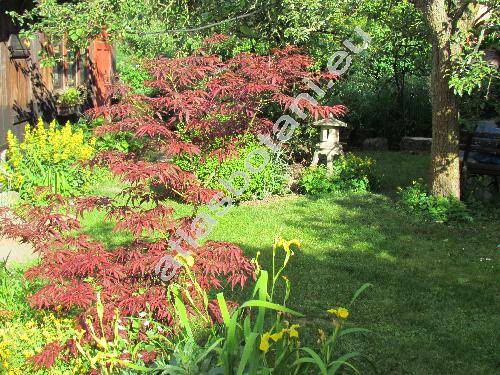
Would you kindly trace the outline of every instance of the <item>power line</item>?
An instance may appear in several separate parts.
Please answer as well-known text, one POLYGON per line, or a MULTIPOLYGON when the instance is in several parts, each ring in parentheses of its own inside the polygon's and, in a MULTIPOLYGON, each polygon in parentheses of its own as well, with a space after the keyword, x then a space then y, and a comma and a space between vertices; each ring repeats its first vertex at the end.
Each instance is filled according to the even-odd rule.
POLYGON ((226 23, 245 18, 249 17, 257 13, 261 9, 255 9, 253 11, 217 22, 209 24, 194 28, 177 29, 161 31, 145 32, 137 33, 143 35, 151 35, 166 34, 171 33, 175 34, 187 32, 194 32, 210 28, 226 23))

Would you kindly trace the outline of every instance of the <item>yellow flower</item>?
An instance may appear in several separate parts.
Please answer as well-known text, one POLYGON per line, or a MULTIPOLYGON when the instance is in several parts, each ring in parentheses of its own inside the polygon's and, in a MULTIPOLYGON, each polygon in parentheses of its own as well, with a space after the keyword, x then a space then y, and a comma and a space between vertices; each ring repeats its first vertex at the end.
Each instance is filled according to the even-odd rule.
POLYGON ((49 340, 51 338, 51 334, 45 329, 43 330, 42 331, 42 336, 47 340, 49 340))
POLYGON ((349 315, 349 313, 348 309, 341 307, 338 310, 338 316, 343 319, 347 319, 349 315))
POLYGON ((283 238, 281 237, 276 237, 274 243, 273 250, 277 249, 278 248, 283 246, 284 242, 283 238))
POLYGON ((282 339, 283 335, 286 331, 285 329, 284 329, 279 332, 275 333, 271 335, 270 336, 271 339, 276 342, 282 339))
POLYGON ((9 340, 6 340, 0 343, 0 349, 7 347, 12 344, 11 343, 9 340))
POLYGON ((326 336, 325 332, 321 329, 318 329, 319 338, 318 343, 320 343, 326 341, 326 336))
POLYGON ((192 267, 194 264, 194 257, 191 255, 185 255, 180 253, 175 256, 175 259, 185 266, 192 267))
POLYGON ((349 310, 343 307, 340 307, 336 309, 331 309, 327 310, 327 312, 338 317, 342 319, 347 319, 349 315, 349 310))
POLYGON ((259 347, 260 350, 264 352, 267 352, 270 346, 269 342, 270 334, 267 332, 262 335, 259 347))
POLYGON ((301 247, 301 244, 299 240, 297 239, 293 239, 291 240, 286 242, 286 247, 284 244, 285 251, 290 251, 290 247, 291 245, 295 245, 297 247, 301 247))
POLYGON ((261 269, 259 262, 260 251, 259 250, 256 254, 256 256, 253 260, 252 258, 252 263, 255 264, 256 271, 257 275, 260 271, 261 269))
POLYGON ((299 334, 297 330, 297 329, 301 326, 297 324, 293 324, 288 330, 288 331, 290 338, 299 338, 299 334))
POLYGON ((290 250, 291 245, 296 245, 294 246, 300 247, 301 245, 299 240, 297 239, 293 239, 289 241, 284 240, 282 237, 277 237, 275 240, 274 248, 283 247, 284 251, 292 255, 295 254, 290 250))
MULTIPOLYGON (((7 135, 7 141, 9 148, 13 148, 17 146, 17 138, 16 138, 11 130, 8 130, 7 135)), ((25 130, 25 132, 28 136, 30 135, 29 128, 28 126, 25 130)))
POLYGON ((76 336, 79 342, 81 340, 83 336, 86 332, 84 329, 79 329, 75 331, 76 336))
MULTIPOLYGON (((89 160, 94 155, 96 142, 95 138, 88 139, 82 130, 73 130, 71 123, 67 123, 60 128, 54 120, 49 124, 44 124, 43 120, 39 119, 35 127, 26 124, 24 139, 21 143, 11 131, 7 136, 8 150, 8 161, 0 165, 0 182, 4 185, 10 184, 14 189, 21 190, 22 194, 26 193, 24 186, 28 187, 32 185, 36 186, 49 183, 55 185, 54 178, 48 178, 54 174, 44 173, 40 171, 41 166, 45 166, 52 172, 54 166, 66 177, 74 178, 75 173, 86 173, 86 170, 76 170, 73 166, 79 161, 89 160)), ((90 173, 84 181, 90 179, 90 173)))
POLYGON ((25 341, 29 341, 30 339, 27 335, 27 334, 23 332, 19 337, 20 340, 25 341))
POLYGON ((89 158, 91 157, 93 152, 93 148, 89 146, 83 146, 81 150, 81 151, 80 155, 83 160, 91 159, 89 158))

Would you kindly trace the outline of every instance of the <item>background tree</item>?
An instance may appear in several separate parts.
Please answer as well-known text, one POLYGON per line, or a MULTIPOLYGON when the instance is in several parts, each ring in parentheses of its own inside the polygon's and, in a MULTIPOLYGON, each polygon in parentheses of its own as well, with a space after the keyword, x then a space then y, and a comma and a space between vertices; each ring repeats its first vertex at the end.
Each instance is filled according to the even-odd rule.
POLYGON ((378 136, 388 138, 391 147, 397 147, 402 136, 430 136, 431 126, 430 100, 428 94, 430 67, 430 44, 428 40, 428 29, 422 14, 408 1, 394 0, 390 1, 373 0, 357 3, 354 13, 345 12, 345 17, 353 18, 372 38, 370 46, 364 53, 357 56, 348 72, 344 76, 337 89, 341 101, 348 104, 351 109, 347 120, 361 131, 355 138, 378 136))
POLYGON ((450 77, 453 71, 453 61, 463 49, 459 44, 454 42, 461 33, 472 34, 475 27, 486 27, 482 21, 487 14, 496 14, 498 10, 497 2, 483 1, 484 2, 466 0, 449 2, 444 0, 421 0, 416 2, 417 6, 423 11, 431 31, 432 53, 432 63, 431 86, 433 137, 430 188, 433 195, 440 196, 452 196, 460 198, 460 179, 459 140, 460 134, 457 99, 453 90, 450 77))
POLYGON ((395 95, 399 111, 400 121, 398 135, 406 135, 409 120, 408 115, 410 109, 405 97, 408 83, 412 77, 428 77, 430 69, 429 59, 426 52, 430 52, 430 46, 427 40, 428 36, 428 29, 422 16, 411 3, 404 1, 372 1, 363 3, 362 13, 368 16, 373 23, 368 32, 373 37, 366 65, 371 74, 382 78, 389 77, 394 87, 395 95))

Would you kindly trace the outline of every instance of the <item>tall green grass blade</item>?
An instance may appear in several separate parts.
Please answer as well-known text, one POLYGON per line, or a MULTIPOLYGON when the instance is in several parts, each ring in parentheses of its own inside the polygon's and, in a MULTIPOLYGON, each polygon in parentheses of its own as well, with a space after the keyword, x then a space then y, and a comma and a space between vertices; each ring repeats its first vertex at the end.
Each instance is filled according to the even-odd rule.
POLYGON ((372 333, 372 331, 368 329, 362 328, 347 328, 349 329, 344 329, 338 334, 338 338, 339 337, 355 333, 372 333))
POLYGON ((369 287, 373 286, 373 285, 369 283, 366 283, 360 287, 355 293, 353 297, 350 302, 349 306, 351 306, 356 300, 363 291, 369 287))
POLYGON ((186 308, 184 303, 178 294, 178 290, 174 290, 174 295, 175 301, 174 306, 176 313, 178 316, 181 322, 181 324, 186 331, 186 333, 190 339, 194 340, 194 338, 190 323, 187 314, 186 308))
POLYGON ((239 307, 242 309, 248 307, 256 307, 270 309, 283 312, 288 313, 292 315, 300 317, 304 317, 304 315, 291 309, 281 305, 266 301, 258 300, 251 300, 244 303, 239 307))
POLYGON ((223 338, 219 338, 196 359, 195 363, 199 363, 207 357, 223 340, 223 338))
POLYGON ((362 355, 358 352, 350 352, 340 357, 336 360, 332 362, 331 366, 329 369, 328 374, 331 375, 335 374, 342 366, 346 365, 348 360, 362 355))
POLYGON ((249 335, 245 337, 245 344, 240 362, 237 373, 237 375, 243 375, 243 373, 252 355, 256 348, 255 342, 258 336, 259 336, 258 333, 253 332, 249 335))
POLYGON ((316 365, 319 369, 322 375, 327 375, 327 367, 323 360, 320 357, 315 351, 307 347, 304 347, 300 349, 302 350, 309 354, 309 357, 303 357, 294 362, 294 366, 295 364, 306 363, 311 363, 316 365))
POLYGON ((360 374, 360 372, 355 366, 348 362, 344 362, 344 366, 351 368, 356 374, 360 374))
POLYGON ((245 318, 243 325, 244 333, 245 336, 248 336, 251 332, 251 324, 250 317, 248 314, 245 318))
POLYGON ((229 325, 230 320, 230 316, 225 299, 223 293, 218 293, 217 295, 217 299, 220 311, 221 311, 222 318, 227 328, 229 325))
MULTIPOLYGON (((262 302, 266 302, 268 295, 267 291, 268 283, 268 272, 263 270, 258 280, 257 281, 256 286, 258 294, 258 299, 262 302)), ((266 310, 262 305, 259 309, 253 331, 256 332, 262 333, 264 325, 266 310)), ((247 303, 251 301, 248 301, 239 308, 242 309, 246 307, 251 307, 247 303)))

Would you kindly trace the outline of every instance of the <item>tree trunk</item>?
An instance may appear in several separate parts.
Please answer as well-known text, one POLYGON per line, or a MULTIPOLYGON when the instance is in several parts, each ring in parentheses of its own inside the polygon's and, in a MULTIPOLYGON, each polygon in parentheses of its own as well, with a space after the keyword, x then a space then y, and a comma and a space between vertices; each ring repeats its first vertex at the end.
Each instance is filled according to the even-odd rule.
POLYGON ((439 196, 452 196, 460 199, 459 135, 458 110, 455 96, 450 88, 447 76, 451 68, 451 42, 452 26, 446 9, 446 0, 426 0, 425 12, 432 34, 432 64, 433 62, 431 82, 432 118, 432 134, 433 138, 431 156, 430 187, 432 195, 439 196))

